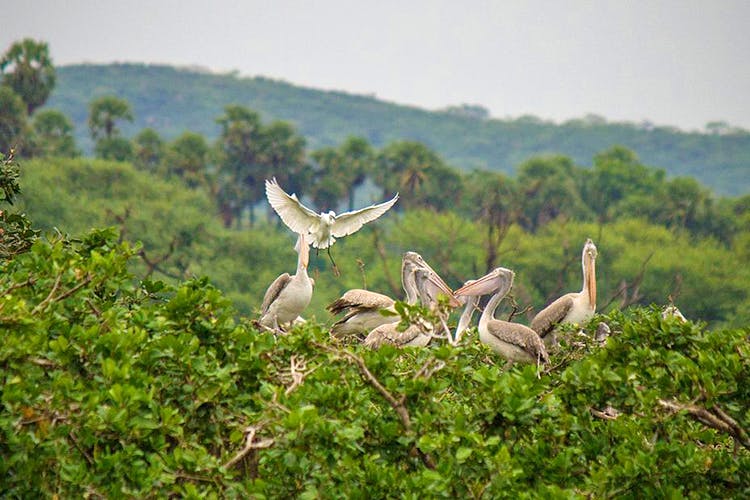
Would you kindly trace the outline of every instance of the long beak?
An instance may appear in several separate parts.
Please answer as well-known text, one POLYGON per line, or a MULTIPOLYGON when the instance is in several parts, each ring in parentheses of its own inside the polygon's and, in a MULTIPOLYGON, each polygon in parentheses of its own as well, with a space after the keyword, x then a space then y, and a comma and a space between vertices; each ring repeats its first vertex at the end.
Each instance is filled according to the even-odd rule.
POLYGON ((496 293, 501 289, 507 293, 511 288, 513 281, 513 272, 504 268, 497 268, 486 275, 473 282, 469 282, 454 292, 455 296, 478 296, 496 293))
POLYGON ((496 274, 492 273, 466 284, 454 292, 455 296, 479 296, 486 295, 495 291, 498 285, 498 278, 496 274))
POLYGON ((416 268, 421 268, 429 271, 429 280, 444 294, 450 299, 449 303, 451 307, 459 307, 461 304, 456 298, 452 290, 444 281, 436 271, 420 256, 415 252, 408 252, 404 255, 406 259, 402 265, 402 274, 404 271, 404 267, 408 268, 407 272, 412 272, 416 268), (409 259, 412 258, 418 258, 419 262, 409 259))
POLYGON ((587 278, 588 282, 587 284, 589 300, 591 305, 596 306, 596 291, 595 264, 595 260, 591 257, 587 271, 587 278))
POLYGON ((461 304, 457 298, 455 297, 454 293, 451 289, 443 280, 439 275, 430 269, 428 276, 429 283, 438 289, 440 293, 444 294, 445 296, 449 298, 449 303, 451 307, 459 307, 461 304))
POLYGON ((299 251, 299 257, 301 265, 307 270, 309 263, 309 247, 306 242, 304 234, 299 233, 297 242, 295 246, 295 250, 299 251))

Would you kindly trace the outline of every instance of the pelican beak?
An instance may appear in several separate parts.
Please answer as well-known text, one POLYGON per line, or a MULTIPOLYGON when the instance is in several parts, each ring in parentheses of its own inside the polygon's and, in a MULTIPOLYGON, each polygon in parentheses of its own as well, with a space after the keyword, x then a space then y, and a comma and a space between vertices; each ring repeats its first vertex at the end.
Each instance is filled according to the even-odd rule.
POLYGON ((451 289, 442 279, 442 278, 433 271, 429 273, 429 282, 437 288, 439 292, 443 294, 449 298, 449 305, 452 307, 457 307, 461 305, 459 301, 455 296, 453 291, 451 289))
POLYGON ((497 273, 493 271, 482 277, 468 282, 454 292, 456 296, 479 296, 491 293, 497 288, 497 273))
POLYGON ((506 268, 497 268, 486 275, 472 282, 468 282, 453 293, 457 296, 478 296, 485 295, 497 292, 501 288, 506 288, 509 290, 513 282, 514 273, 506 268))
POLYGON ((406 265, 410 271, 412 271, 417 268, 422 268, 429 271, 429 281, 442 293, 449 298, 449 305, 452 307, 459 307, 461 304, 456 298, 453 291, 444 281, 440 276, 417 252, 408 251, 403 256, 402 269, 402 273, 406 265))
POLYGON ((309 247, 306 242, 304 234, 300 233, 298 236, 298 239, 295 248, 299 253, 301 263, 306 270, 309 264, 309 247))

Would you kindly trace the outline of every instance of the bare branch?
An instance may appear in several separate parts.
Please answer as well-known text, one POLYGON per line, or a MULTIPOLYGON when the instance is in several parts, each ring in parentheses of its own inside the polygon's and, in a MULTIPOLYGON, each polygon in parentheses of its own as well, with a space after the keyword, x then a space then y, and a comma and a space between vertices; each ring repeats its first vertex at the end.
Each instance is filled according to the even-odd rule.
POLYGON ((308 370, 307 367, 307 361, 301 356, 293 355, 290 360, 290 365, 289 374, 292 384, 285 390, 285 395, 288 395, 301 384, 308 375, 318 368, 314 367, 308 370))
POLYGON ((73 442, 74 446, 75 446, 85 459, 89 466, 94 466, 94 461, 90 454, 83 448, 78 440, 72 431, 68 435, 69 439, 73 442))
POLYGON ((228 469, 234 466, 247 456, 252 451, 257 449, 268 448, 273 445, 274 440, 270 438, 264 439, 256 442, 255 439, 256 434, 262 427, 250 426, 245 429, 246 434, 245 445, 233 458, 226 462, 223 466, 228 469))
POLYGON ((592 407, 590 409, 591 414, 596 417, 601 419, 608 420, 615 420, 620 416, 620 411, 616 409, 611 406, 607 406, 604 410, 597 410, 592 407))
POLYGON ((705 408, 692 404, 684 404, 674 401, 660 400, 658 402, 663 407, 673 412, 686 411, 689 416, 695 420, 709 427, 732 436, 735 441, 750 449, 750 438, 745 430, 732 418, 717 406, 715 406, 709 410, 705 408))
POLYGON ((648 262, 650 261, 654 254, 653 250, 641 264, 639 272, 633 279, 629 285, 627 281, 623 280, 615 293, 599 310, 606 310, 613 302, 619 298, 621 298, 620 308, 623 309, 639 301, 642 296, 640 290, 645 274, 648 262), (630 296, 628 296, 628 290, 631 290, 630 296))
POLYGON ((57 277, 50 292, 46 298, 36 306, 34 308, 31 312, 32 315, 40 311, 50 303, 53 302, 59 302, 71 296, 92 281, 93 275, 89 273, 82 281, 75 286, 57 296, 53 296, 59 288, 62 276, 61 272, 57 277))
POLYGON ((8 294, 17 289, 34 284, 36 280, 32 277, 28 277, 26 281, 12 284, 9 288, 1 292, 0 293, 0 298, 8 294))

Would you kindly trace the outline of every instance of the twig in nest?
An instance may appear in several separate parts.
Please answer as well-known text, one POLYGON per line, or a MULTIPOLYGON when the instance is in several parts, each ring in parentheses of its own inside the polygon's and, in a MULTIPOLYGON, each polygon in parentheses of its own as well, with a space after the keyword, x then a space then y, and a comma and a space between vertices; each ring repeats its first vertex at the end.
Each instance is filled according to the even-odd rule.
POLYGON ((592 415, 598 418, 606 420, 616 420, 620 415, 620 411, 608 405, 604 410, 597 410, 592 407, 590 411, 592 415))
POLYGON ((262 427, 250 426, 245 429, 246 435, 245 446, 234 457, 224 464, 224 467, 228 469, 234 466, 238 463, 254 449, 268 448, 273 445, 274 440, 270 438, 264 439, 256 442, 255 437, 257 432, 262 427))
POLYGON ((307 361, 301 356, 293 355, 290 360, 290 370, 289 374, 292 381, 291 385, 285 390, 285 395, 288 395, 301 384, 308 375, 314 371, 317 367, 314 367, 308 370, 307 367, 307 361))
POLYGON ((428 380, 432 375, 446 366, 445 362, 441 360, 437 360, 433 358, 430 358, 424 363, 413 377, 415 379, 423 377, 428 380))

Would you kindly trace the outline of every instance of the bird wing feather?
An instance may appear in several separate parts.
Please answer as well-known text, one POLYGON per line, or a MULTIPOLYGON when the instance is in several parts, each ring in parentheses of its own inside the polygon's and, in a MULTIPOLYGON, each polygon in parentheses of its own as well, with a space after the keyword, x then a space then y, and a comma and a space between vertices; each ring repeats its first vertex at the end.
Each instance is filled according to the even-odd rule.
POLYGON ((366 346, 375 349, 380 347, 385 344, 397 346, 402 346, 413 340, 421 334, 421 330, 416 325, 412 325, 403 331, 398 331, 398 323, 390 323, 379 326, 371 331, 362 343, 366 346))
POLYGON ((276 278, 269 287, 266 292, 261 307, 261 315, 267 313, 271 305, 278 297, 284 288, 288 285, 292 278, 288 273, 283 273, 276 278))
POLYGON ((285 224, 293 231, 297 233, 306 234, 319 223, 320 216, 310 209, 304 206, 298 199, 295 194, 289 195, 280 187, 274 178, 266 181, 265 185, 267 198, 270 204, 285 224))
POLYGON ((536 332, 524 325, 504 321, 496 320, 490 323, 489 333, 504 342, 515 345, 529 353, 535 358, 540 359, 545 363, 549 360, 547 352, 543 342, 536 332))
POLYGON ((546 336, 558 324, 562 321, 573 306, 573 294, 566 294, 554 301, 535 316, 532 321, 530 327, 541 337, 546 336))
POLYGON ((331 233, 334 237, 339 238, 349 235, 359 230, 363 225, 376 219, 381 216, 393 206, 398 199, 399 195, 397 193, 391 200, 354 211, 345 212, 336 216, 333 224, 331 228, 331 233))
POLYGON ((348 308, 352 308, 357 310, 368 309, 373 309, 387 308, 393 306, 394 300, 387 296, 379 293, 361 289, 350 289, 344 293, 341 297, 326 307, 331 313, 336 314, 348 308))

